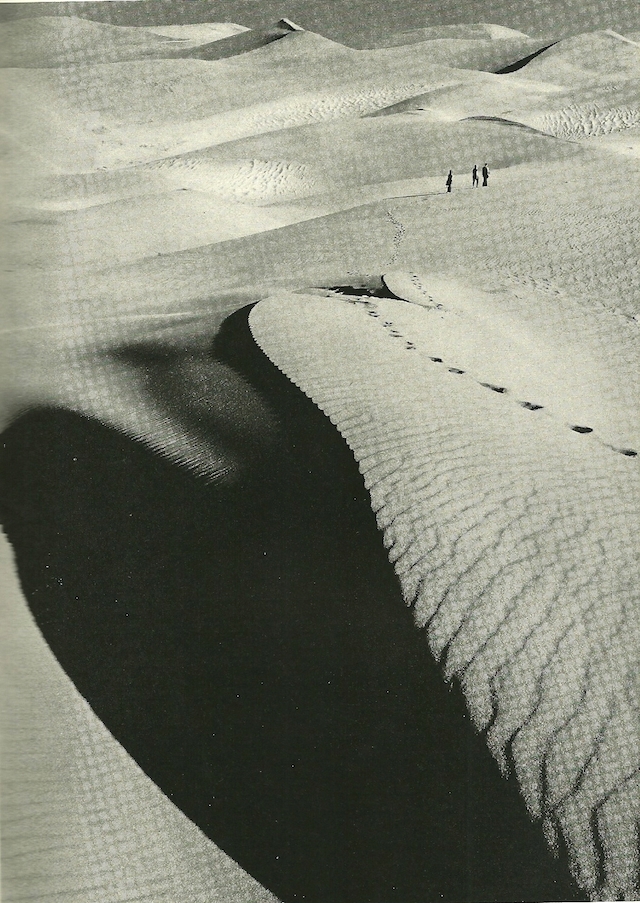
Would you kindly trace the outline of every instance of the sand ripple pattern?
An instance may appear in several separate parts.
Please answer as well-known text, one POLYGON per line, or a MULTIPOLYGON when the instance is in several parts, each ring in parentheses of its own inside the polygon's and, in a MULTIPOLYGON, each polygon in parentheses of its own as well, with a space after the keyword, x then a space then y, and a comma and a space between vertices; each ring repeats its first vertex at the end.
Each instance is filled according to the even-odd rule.
POLYGON ((411 337, 384 318, 383 303, 374 311, 365 304, 284 294, 259 303, 251 313, 250 324, 255 340, 274 363, 320 407, 342 433, 358 462, 405 599, 447 678, 460 681, 472 716, 504 773, 515 773, 531 817, 538 819, 552 848, 563 838, 569 850, 574 877, 592 899, 638 899, 638 824, 640 817, 640 713, 637 659, 640 637, 638 586, 640 568, 634 549, 640 523, 638 459, 618 455, 536 411, 516 405, 450 366, 419 353, 416 338, 428 341, 427 310, 407 306, 413 316, 411 337))
POLYGON ((625 130, 640 125, 640 108, 625 107, 611 108, 604 108, 596 104, 591 105, 574 105, 536 117, 532 117, 530 121, 533 126, 556 137, 567 139, 598 137, 625 130))
POLYGON ((317 179, 311 167, 301 163, 285 161, 255 159, 226 164, 194 158, 174 158, 149 166, 150 170, 157 171, 173 180, 182 187, 208 192, 232 201, 250 203, 271 202, 309 196, 318 189, 317 179))

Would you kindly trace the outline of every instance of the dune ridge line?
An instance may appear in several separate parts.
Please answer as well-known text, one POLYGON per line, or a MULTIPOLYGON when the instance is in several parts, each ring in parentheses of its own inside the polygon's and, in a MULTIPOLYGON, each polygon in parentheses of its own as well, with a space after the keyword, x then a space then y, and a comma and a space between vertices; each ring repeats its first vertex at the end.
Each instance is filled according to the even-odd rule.
POLYGON ((504 773, 515 773, 531 816, 538 819, 552 848, 561 836, 569 851, 574 878, 592 899, 636 899, 638 876, 636 836, 640 785, 640 726, 635 651, 640 635, 636 612, 638 564, 627 538, 638 526, 638 476, 623 457, 613 458, 597 446, 579 448, 576 440, 521 408, 505 409, 497 394, 452 380, 444 368, 429 368, 355 303, 283 294, 258 303, 250 315, 252 335, 271 361, 324 411, 344 437, 359 464, 389 554, 418 627, 426 630, 433 654, 442 661, 445 678, 459 680, 477 728, 486 731, 487 742, 504 773))

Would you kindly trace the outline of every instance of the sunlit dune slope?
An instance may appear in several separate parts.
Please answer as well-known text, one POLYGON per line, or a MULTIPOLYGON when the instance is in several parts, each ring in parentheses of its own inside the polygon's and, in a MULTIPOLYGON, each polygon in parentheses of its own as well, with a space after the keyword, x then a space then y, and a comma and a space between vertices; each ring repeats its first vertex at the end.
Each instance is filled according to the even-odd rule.
POLYGON ((261 49, 226 60, 154 60, 76 67, 71 70, 4 70, 4 88, 12 97, 7 123, 16 139, 27 146, 38 146, 61 170, 88 169, 106 165, 122 165, 251 134, 304 123, 365 113, 423 91, 431 85, 451 82, 452 75, 447 67, 429 65, 418 52, 409 60, 369 53, 363 55, 307 33, 293 33, 261 49))
POLYGON ((526 34, 504 26, 487 23, 478 23, 474 24, 432 26, 393 33, 383 38, 378 42, 378 46, 399 46, 431 40, 453 39, 462 40, 521 40, 530 38, 526 34))
POLYGON ((414 116, 398 114, 392 117, 369 118, 313 125, 271 133, 226 144, 174 161, 171 167, 176 176, 181 167, 186 175, 203 167, 203 180, 207 178, 206 164, 214 174, 214 163, 227 167, 233 162, 260 160, 286 161, 315 177, 317 188, 309 181, 306 192, 331 191, 355 185, 441 175, 451 168, 457 173, 470 172, 474 164, 490 159, 494 168, 513 166, 529 160, 538 162, 571 157, 579 151, 574 146, 537 133, 495 122, 472 122, 436 123, 414 116))
MULTIPOLYGON (((547 305, 541 333, 523 333, 517 316, 509 322, 470 290, 461 310, 459 286, 447 295, 446 283, 418 275, 425 296, 442 303, 442 310, 364 298, 358 303, 280 294, 257 305, 250 318, 253 335, 271 360, 322 409, 343 435, 358 461, 405 598, 446 676, 460 679, 474 720, 505 772, 515 772, 531 815, 541 820, 549 842, 556 848, 562 835, 577 882, 594 899, 634 899, 638 884, 636 846, 639 722, 634 655, 640 635, 636 613, 638 564, 631 537, 638 528, 639 477, 636 459, 575 431, 542 409, 523 408, 547 354, 559 365, 550 383, 553 404, 571 409, 593 379, 593 396, 605 387, 600 375, 587 372, 571 387, 589 343, 573 345, 573 329, 592 333, 589 311, 547 305), (504 382, 494 387, 483 375, 497 355, 504 382), (555 347, 545 334, 551 325, 566 341, 555 347), (510 376, 520 383, 512 397, 510 376)), ((610 365, 614 405, 630 362, 618 369, 617 323, 603 315, 600 355, 588 362, 593 367, 610 365)), ((618 408, 623 420, 634 415, 635 404, 618 408)), ((601 397, 593 402, 596 414, 608 403, 601 397)))
POLYGON ((292 29, 284 20, 265 30, 251 30, 233 23, 207 23, 200 25, 168 26, 164 28, 117 26, 72 16, 57 17, 37 17, 0 24, 1 47, 0 56, 0 67, 53 68, 121 62, 134 59, 196 57, 204 59, 221 59, 257 49, 291 33, 292 29))
POLYGON ((121 61, 152 56, 162 52, 170 40, 145 29, 110 25, 70 16, 58 17, 39 17, 0 24, 0 67, 29 67, 38 68, 61 67, 121 61))
POLYGON ((206 22, 196 24, 137 26, 138 31, 146 31, 192 45, 207 44, 215 40, 229 37, 250 30, 245 26, 229 22, 206 22))

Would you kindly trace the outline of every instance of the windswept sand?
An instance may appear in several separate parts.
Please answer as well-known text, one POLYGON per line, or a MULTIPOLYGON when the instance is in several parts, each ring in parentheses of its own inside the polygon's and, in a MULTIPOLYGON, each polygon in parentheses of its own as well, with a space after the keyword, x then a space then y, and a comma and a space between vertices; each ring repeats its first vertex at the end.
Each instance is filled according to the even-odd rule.
MULTIPOLYGON (((514 768, 527 807, 554 845, 560 832, 571 852, 573 873, 585 897, 633 899, 637 895, 638 707, 631 656, 638 625, 632 599, 637 586, 638 450, 640 264, 637 233, 640 54, 638 36, 599 32, 560 41, 511 74, 496 73, 547 45, 499 26, 450 26, 389 36, 388 47, 362 52, 281 24, 257 33, 231 23, 125 29, 62 16, 1 24, 7 115, 1 150, 9 187, 3 212, 5 293, 11 300, 0 335, 4 388, 0 411, 4 426, 35 405, 61 406, 100 420, 215 483, 234 477, 235 449, 209 427, 229 414, 210 387, 234 379, 217 361, 209 377, 178 380, 184 409, 212 393, 213 421, 178 416, 175 399, 151 390, 148 372, 131 358, 131 348, 155 355, 202 354, 232 312, 269 296, 252 314, 253 334, 272 360, 329 414, 359 460, 402 589, 447 677, 460 677, 473 719, 504 768, 511 737, 514 768), (489 189, 471 190, 471 167, 489 162, 489 189), (328 289, 352 285, 375 294, 348 298, 328 289), (443 188, 449 167, 455 176, 451 196, 443 188)), ((80 698, 36 632, 14 580, 8 617, 15 642, 6 654, 16 701, 8 711, 4 761, 31 834, 24 864, 51 847, 57 863, 47 861, 60 900, 90 900, 96 874, 108 882, 110 900, 136 893, 174 901, 273 899, 184 818, 133 763, 80 698), (43 759, 50 759, 46 810, 25 807, 25 796, 43 759), (71 800, 59 788, 74 782, 83 756, 104 766, 71 800), (96 800, 108 812, 114 840, 106 851, 90 823, 96 800), (84 840, 59 849, 53 841, 65 819, 84 840), (125 855, 135 873, 130 882, 114 878, 125 855), (110 788, 116 766, 123 776, 115 799, 110 788), (30 726, 14 713, 30 709, 30 726)), ((44 900, 52 891, 26 868, 15 868, 16 892, 44 900)))
POLYGON ((253 335, 271 360, 322 409, 342 434, 357 458, 405 598, 447 677, 461 680, 472 717, 506 773, 513 767, 531 815, 542 819, 546 836, 556 846, 560 834, 570 850, 573 871, 580 885, 601 899, 633 898, 637 891, 638 712, 636 690, 636 655, 640 634, 636 608, 639 567, 633 539, 640 527, 636 400, 625 398, 626 379, 640 368, 638 349, 620 345, 615 319, 575 308, 551 314, 547 306, 541 329, 524 329, 514 311, 468 286, 409 274, 388 280, 400 293, 429 301, 418 306, 364 296, 350 302, 290 294, 262 301, 250 315, 253 335), (602 345, 590 356, 589 336, 595 334, 602 345), (604 848, 603 876, 596 850, 604 848), (574 351, 575 332, 585 337, 574 351))

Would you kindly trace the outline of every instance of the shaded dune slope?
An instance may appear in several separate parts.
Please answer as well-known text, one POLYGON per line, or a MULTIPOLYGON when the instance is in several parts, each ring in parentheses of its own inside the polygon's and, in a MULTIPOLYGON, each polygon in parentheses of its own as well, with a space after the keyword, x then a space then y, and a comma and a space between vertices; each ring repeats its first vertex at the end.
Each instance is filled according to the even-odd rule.
MULTIPOLYGON (((143 772, 101 722, 61 668, 25 604, 7 534, 0 533, 0 546, 3 586, 0 640, 2 647, 2 765, 1 769, 3 834, 2 891, 4 901, 55 899, 64 903, 153 899, 159 903, 275 903, 275 898, 239 868, 196 827, 143 772)), ((52 420, 38 417, 39 426, 52 420)))
POLYGON ((188 52, 189 56, 205 60, 220 60, 257 50, 300 30, 297 26, 287 20, 281 20, 270 28, 263 30, 249 30, 204 44, 195 48, 188 52))
POLYGON ((131 349, 131 359, 149 373, 149 386, 188 416, 206 419, 209 432, 241 465, 234 483, 226 480, 208 486, 99 425, 62 412, 34 412, 16 423, 4 436, 2 509, 25 591, 40 628, 79 690, 143 769, 210 837, 284 901, 300 899, 417 903, 424 900, 570 900, 578 897, 528 821, 514 785, 504 781, 466 717, 460 693, 446 687, 403 602, 396 578, 388 562, 362 480, 351 453, 327 419, 264 358, 248 333, 246 309, 228 319, 210 352, 193 357, 131 349), (36 534, 28 528, 34 510, 42 526, 36 534), (246 418, 251 410, 256 433, 250 440, 246 418), (276 428, 268 436, 261 426, 266 418, 276 428))
POLYGON ((593 899, 635 899, 638 889, 637 826, 640 703, 635 666, 640 627, 637 611, 638 562, 630 539, 639 526, 640 483, 635 459, 584 439, 587 428, 564 429, 540 413, 542 405, 505 405, 505 382, 484 382, 481 361, 475 361, 475 378, 470 380, 453 347, 444 357, 428 327, 429 317, 438 316, 437 307, 406 310, 402 304, 365 298, 360 305, 291 296, 262 302, 251 315, 251 329, 261 347, 289 378, 312 398, 343 434, 359 463, 388 552, 418 627, 426 630, 429 646, 448 678, 460 680, 475 725, 487 732, 487 741, 504 772, 516 774, 530 814, 540 820, 549 844, 567 843, 575 879, 593 899))

